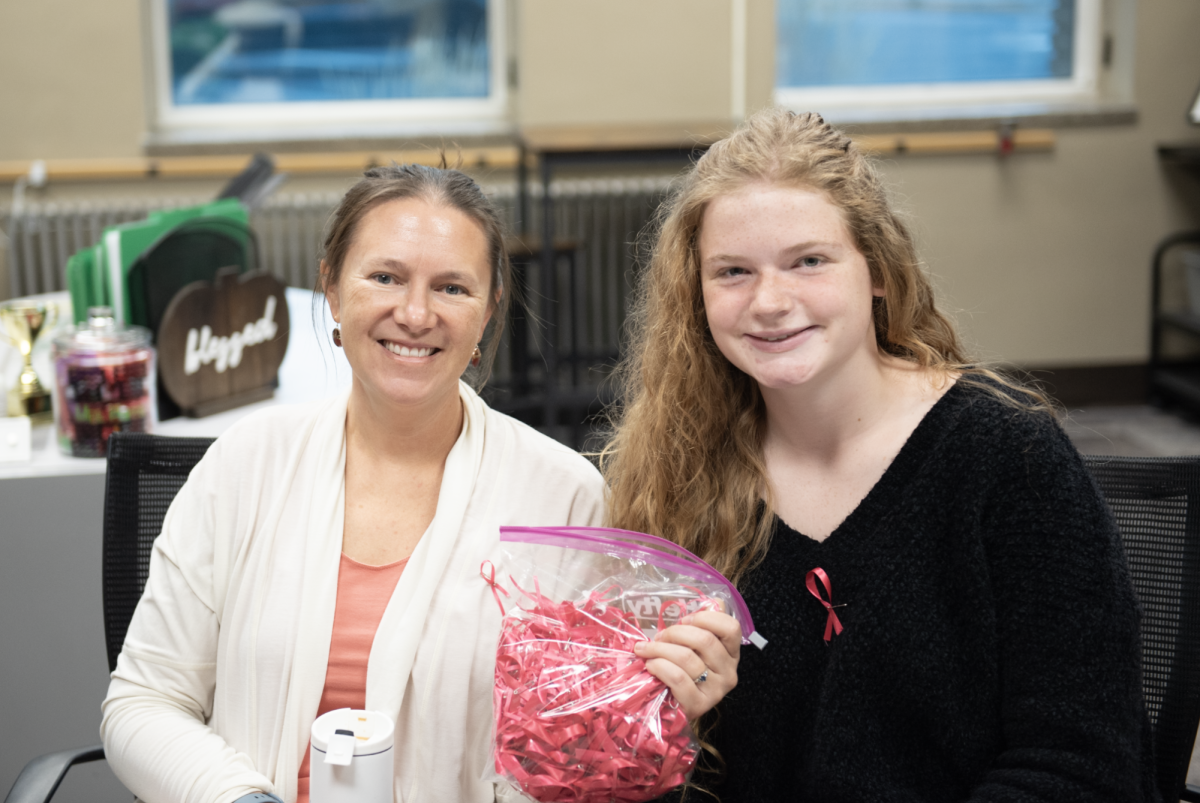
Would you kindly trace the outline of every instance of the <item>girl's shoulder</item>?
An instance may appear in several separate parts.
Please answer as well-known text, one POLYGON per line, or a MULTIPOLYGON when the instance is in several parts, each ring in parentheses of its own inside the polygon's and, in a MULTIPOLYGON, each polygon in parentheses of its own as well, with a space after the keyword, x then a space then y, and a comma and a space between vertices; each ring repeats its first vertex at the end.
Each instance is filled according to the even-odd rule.
POLYGON ((970 375, 958 379, 939 406, 940 421, 935 422, 943 437, 942 454, 962 471, 980 474, 991 485, 1005 485, 1017 480, 1023 488, 1040 483, 1047 487, 1077 487, 1089 484, 1087 471, 1082 458, 1066 433, 1053 409, 1048 406, 1035 406, 1019 390, 985 375, 970 375))
POLYGON ((1010 384, 988 374, 967 373, 957 377, 952 387, 947 391, 944 405, 947 413, 969 428, 1001 438, 1066 438, 1054 408, 1039 395, 1028 395, 1019 384, 1010 384))

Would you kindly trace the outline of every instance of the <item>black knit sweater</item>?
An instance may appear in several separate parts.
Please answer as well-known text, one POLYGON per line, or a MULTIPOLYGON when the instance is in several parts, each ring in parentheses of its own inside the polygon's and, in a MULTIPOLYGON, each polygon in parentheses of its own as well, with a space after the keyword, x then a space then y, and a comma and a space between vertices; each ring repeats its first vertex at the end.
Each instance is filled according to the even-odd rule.
POLYGON ((1015 410, 984 391, 959 383, 933 407, 869 495, 825 541, 818 543, 778 522, 769 553, 741 585, 759 632, 770 640, 764 651, 743 648, 737 688, 722 702, 711 739, 728 764, 724 782, 693 778, 713 788, 722 803, 746 801, 807 801, 867 803, 874 801, 1156 801, 1150 742, 1140 687, 1137 608, 1117 532, 1077 452, 1052 418, 1015 410), (816 566, 826 571, 844 631, 825 644, 826 609, 805 588, 805 574, 816 566))

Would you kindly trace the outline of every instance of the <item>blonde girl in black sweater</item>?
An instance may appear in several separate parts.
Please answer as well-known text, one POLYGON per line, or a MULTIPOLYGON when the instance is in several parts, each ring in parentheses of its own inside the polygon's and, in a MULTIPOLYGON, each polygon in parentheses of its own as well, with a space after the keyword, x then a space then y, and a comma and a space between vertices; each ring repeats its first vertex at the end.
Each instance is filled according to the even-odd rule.
POLYGON ((1138 662, 1138 614, 1116 531, 1091 480, 1042 397, 969 362, 918 261, 910 233, 891 207, 877 171, 855 144, 816 115, 767 110, 704 154, 665 206, 632 321, 629 356, 620 371, 624 402, 603 459, 611 525, 662 535, 697 553, 739 584, 768 646, 742 652, 737 686, 718 707, 708 731, 724 772, 696 778, 724 801, 1140 801, 1156 799, 1138 662))

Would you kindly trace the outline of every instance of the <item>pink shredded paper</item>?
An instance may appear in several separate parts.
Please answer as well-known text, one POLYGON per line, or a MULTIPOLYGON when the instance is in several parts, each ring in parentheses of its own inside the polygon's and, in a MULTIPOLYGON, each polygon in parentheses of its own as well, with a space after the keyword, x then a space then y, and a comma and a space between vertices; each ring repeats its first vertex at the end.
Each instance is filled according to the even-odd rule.
POLYGON ((494 693, 496 770, 529 796, 543 803, 639 803, 656 797, 685 782, 697 758, 698 747, 685 716, 665 684, 647 672, 643 661, 633 654, 634 644, 647 640, 634 617, 606 604, 597 593, 579 606, 571 602, 556 603, 539 593, 522 591, 533 605, 505 615, 497 655, 494 693))

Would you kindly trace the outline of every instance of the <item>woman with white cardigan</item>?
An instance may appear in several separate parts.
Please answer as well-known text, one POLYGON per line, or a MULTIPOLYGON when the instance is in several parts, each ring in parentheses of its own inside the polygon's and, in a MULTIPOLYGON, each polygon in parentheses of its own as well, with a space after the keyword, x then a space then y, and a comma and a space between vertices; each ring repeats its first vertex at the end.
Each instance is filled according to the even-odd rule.
MULTIPOLYGON (((497 544, 499 525, 595 525, 602 519, 603 482, 585 458, 487 406, 460 377, 486 380, 505 313, 509 270, 498 215, 474 182, 460 172, 408 165, 372 169, 352 188, 332 218, 319 280, 336 323, 333 342, 344 349, 354 374, 349 395, 313 405, 273 409, 247 417, 216 441, 177 496, 155 544, 146 590, 133 619, 103 707, 102 736, 108 760, 121 781, 146 803, 221 803, 307 800, 309 731, 318 713, 346 706, 382 711, 396 722, 394 800, 482 802, 519 796, 509 787, 486 780, 492 717, 491 694, 499 614, 479 570, 497 544)), ((736 622, 711 611, 690 626, 676 626, 639 651, 693 717, 707 710, 732 686, 737 662, 736 622), (697 684, 698 666, 709 667, 720 682, 697 684)))

